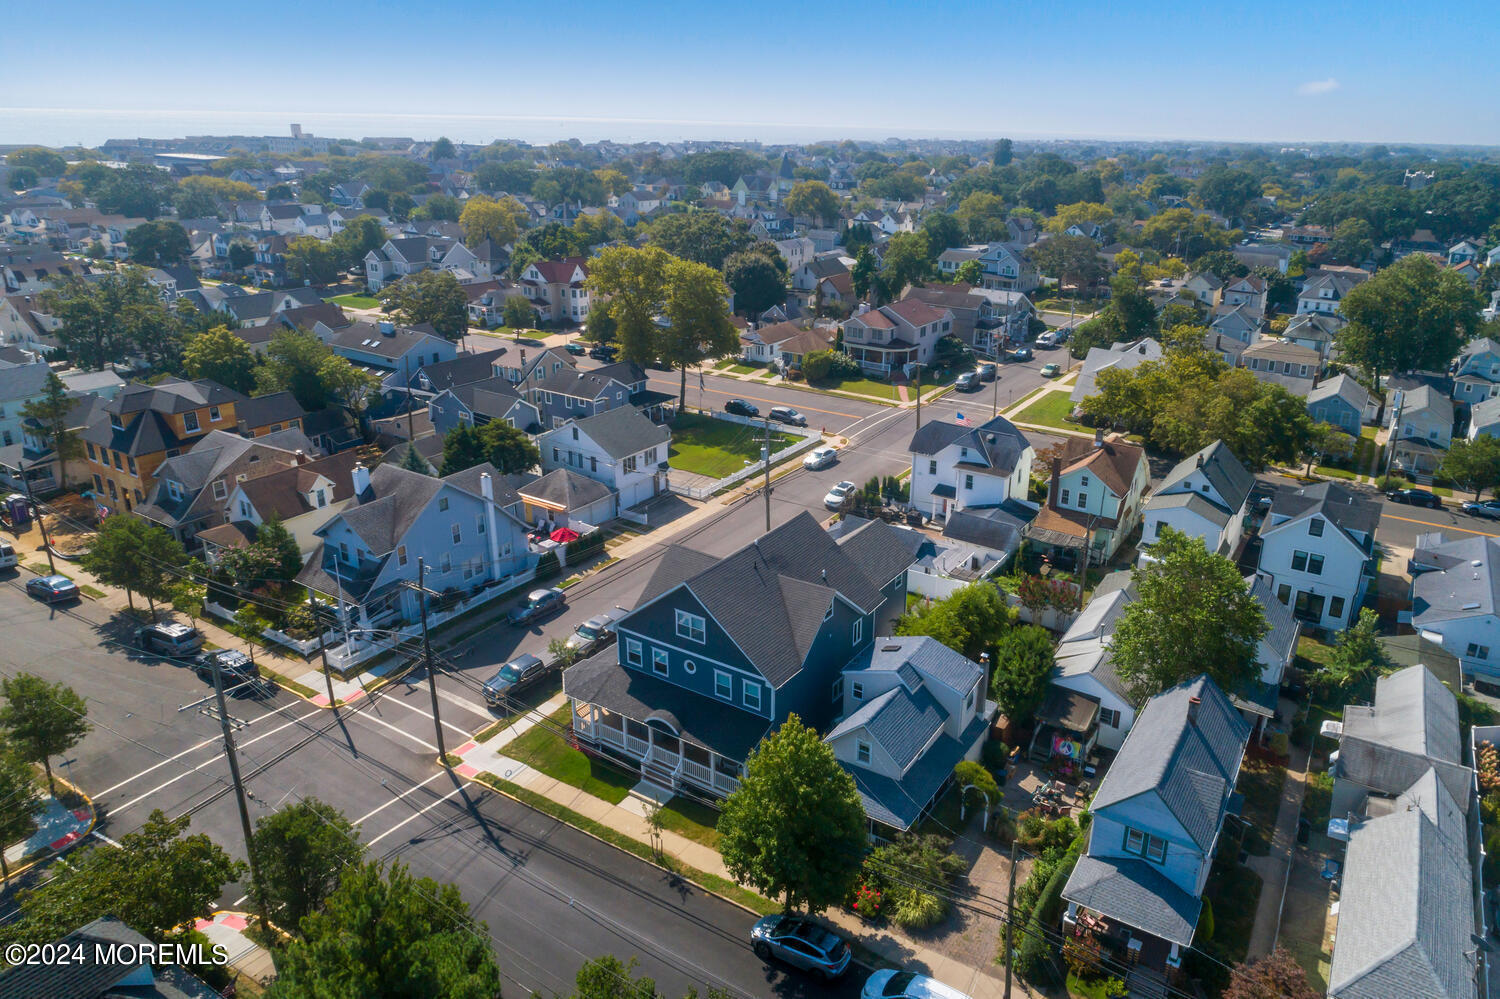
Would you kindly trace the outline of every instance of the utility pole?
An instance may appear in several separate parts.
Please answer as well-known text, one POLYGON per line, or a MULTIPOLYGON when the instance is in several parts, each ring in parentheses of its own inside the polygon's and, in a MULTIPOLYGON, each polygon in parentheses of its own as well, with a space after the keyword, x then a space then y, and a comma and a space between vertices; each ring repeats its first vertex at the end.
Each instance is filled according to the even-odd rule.
POLYGON ((920 381, 921 365, 920 361, 914 364, 916 376, 916 428, 920 430, 921 392, 921 385, 920 381))
POLYGON ((764 441, 763 450, 764 484, 763 488, 765 511, 765 529, 768 533, 771 529, 771 509, 770 458, 771 449, 770 444, 769 414, 764 418, 764 441))
POLYGON ((403 374, 406 392, 406 401, 408 436, 408 448, 414 448, 413 409, 413 397, 410 383, 409 364, 409 354, 403 356, 403 374))
POLYGON ((440 720, 438 696, 435 681, 435 665, 432 658, 427 614, 427 590, 425 586, 425 560, 419 556, 418 561, 418 585, 423 641, 423 658, 427 674, 440 761, 445 768, 447 767, 445 742, 440 720))
MULTIPOLYGON (((336 701, 326 649, 326 645, 323 625, 318 616, 315 605, 313 605, 313 617, 314 625, 317 631, 318 643, 318 648, 326 681, 330 708, 336 710, 336 701)), ((309 601, 312 605, 313 599, 310 593, 309 601)))
POLYGON ((35 502, 30 481, 25 466, 21 467, 21 477, 29 506, 35 515, 42 535, 43 543, 43 548, 48 560, 50 572, 56 574, 56 569, 53 554, 51 549, 44 518, 41 509, 35 502))
POLYGON ((1009 884, 1007 898, 1005 943, 1006 950, 1004 999, 1011 999, 1012 966, 1014 958, 1013 936, 1014 924, 1014 904, 1017 858, 1017 847, 1013 838, 1010 849, 1009 884))
POLYGON ((217 656, 210 655, 209 660, 212 666, 216 703, 228 762, 235 793, 245 846, 250 868, 251 886, 263 930, 269 932, 270 927, 264 900, 259 889, 261 885, 245 791, 240 772, 224 694, 222 673, 217 656))
POLYGON ((1001 377, 997 369, 993 388, 992 411, 992 418, 998 416, 998 393, 1001 377))

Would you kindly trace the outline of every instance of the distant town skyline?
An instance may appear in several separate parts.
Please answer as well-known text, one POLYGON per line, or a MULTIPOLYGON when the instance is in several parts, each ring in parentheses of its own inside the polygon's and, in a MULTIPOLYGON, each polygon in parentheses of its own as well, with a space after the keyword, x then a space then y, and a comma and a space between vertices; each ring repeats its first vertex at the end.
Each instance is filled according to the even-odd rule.
POLYGON ((556 24, 531 8, 494 8, 440 0, 407 11, 384 8, 352 17, 348 7, 269 0, 256 9, 255 23, 227 27, 207 21, 200 5, 171 0, 143 11, 79 0, 63 27, 44 5, 18 8, 8 24, 17 39, 1 72, 0 143, 97 144, 108 138, 213 133, 283 134, 290 121, 323 135, 407 134, 477 142, 510 137, 542 142, 571 137, 628 141, 702 139, 804 142, 833 138, 1061 138, 1302 144, 1327 141, 1476 145, 1500 143, 1500 106, 1482 83, 1500 46, 1500 22, 1489 3, 1463 0, 1428 9, 1379 0, 1352 9, 1267 0, 1253 12, 1163 0, 1131 8, 1088 0, 1069 5, 954 6, 938 14, 910 0, 874 6, 819 2, 767 18, 672 0, 656 0, 626 13, 598 0, 578 0, 556 24), (80 52, 116 53, 108 72, 58 72, 80 52))

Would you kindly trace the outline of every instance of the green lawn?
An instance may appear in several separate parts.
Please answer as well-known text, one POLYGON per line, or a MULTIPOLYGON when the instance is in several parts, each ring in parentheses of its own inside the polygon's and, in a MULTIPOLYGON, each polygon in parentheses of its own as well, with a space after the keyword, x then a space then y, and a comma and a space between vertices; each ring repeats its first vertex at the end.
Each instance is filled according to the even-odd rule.
POLYGON ((1039 425, 1071 430, 1081 429, 1079 424, 1067 422, 1065 418, 1072 410, 1073 404, 1068 393, 1060 392, 1048 392, 1027 406, 1014 417, 1015 422, 1039 425))
POLYGON ((372 309, 379 308, 380 304, 378 299, 366 295, 354 294, 347 294, 332 297, 329 301, 345 307, 359 309, 372 309))
POLYGON ((865 378, 851 378, 840 380, 828 380, 816 383, 809 383, 809 386, 818 390, 843 392, 875 398, 894 401, 900 398, 895 386, 889 383, 865 378))
MULTIPOLYGON (((759 461, 763 436, 760 431, 745 425, 696 414, 678 415, 671 425, 673 438, 669 453, 671 467, 719 479, 743 469, 747 461, 759 461)), ((772 431, 772 453, 796 439, 789 435, 772 431)))
POLYGON ((733 373, 741 375, 748 375, 757 374, 759 370, 755 367, 741 364, 730 364, 727 369, 733 373))
POLYGON ((759 373, 756 377, 769 379, 775 377, 778 372, 774 369, 767 367, 759 372, 759 373))
POLYGON ((700 802, 679 795, 669 800, 658 812, 663 828, 683 836, 703 845, 717 849, 720 838, 716 825, 719 815, 717 810, 700 802))
POLYGON ((1240 771, 1237 789, 1244 797, 1242 817, 1249 830, 1244 841, 1245 848, 1252 854, 1263 856, 1269 853, 1269 840, 1279 809, 1281 792, 1286 774, 1286 768, 1267 761, 1247 756, 1240 771))
POLYGON ((506 745, 504 754, 562 782, 616 805, 625 798, 638 779, 620 765, 609 763, 586 754, 570 746, 554 729, 569 724, 571 717, 571 706, 565 705, 550 717, 551 725, 538 725, 506 745))
POLYGON ((1345 469, 1321 465, 1316 465, 1315 469, 1318 474, 1329 477, 1350 480, 1355 480, 1359 477, 1356 472, 1345 469))

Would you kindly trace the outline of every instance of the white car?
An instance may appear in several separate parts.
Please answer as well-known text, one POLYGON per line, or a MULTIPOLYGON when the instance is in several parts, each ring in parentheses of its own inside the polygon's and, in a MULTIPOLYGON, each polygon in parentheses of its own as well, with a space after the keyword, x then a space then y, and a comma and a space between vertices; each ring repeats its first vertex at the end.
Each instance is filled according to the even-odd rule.
POLYGON ((1037 337, 1035 342, 1038 346, 1050 348, 1056 346, 1058 342, 1058 338, 1055 332, 1049 330, 1044 332, 1037 337))
POLYGON ((845 480, 838 483, 824 496, 824 505, 831 509, 837 510, 842 508, 845 501, 857 488, 853 482, 845 480))
POLYGON ((805 457, 802 464, 804 468, 813 470, 822 469, 834 463, 837 458, 837 449, 831 446, 822 446, 814 449, 805 457))
POLYGON ((910 972, 887 970, 880 970, 873 973, 865 982, 861 991, 861 999, 970 999, 965 993, 929 977, 910 972))

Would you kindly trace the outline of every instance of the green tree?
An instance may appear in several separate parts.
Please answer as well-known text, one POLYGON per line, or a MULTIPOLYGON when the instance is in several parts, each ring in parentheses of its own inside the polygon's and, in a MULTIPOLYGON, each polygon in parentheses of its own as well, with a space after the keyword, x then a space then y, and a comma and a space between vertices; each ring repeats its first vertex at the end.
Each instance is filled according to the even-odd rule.
POLYGON ((426 475, 430 475, 430 469, 427 461, 414 446, 408 444, 403 451, 399 464, 404 469, 426 475))
MULTIPOLYGON (((36 785, 33 765, 25 760, 15 748, 7 742, 0 742, 0 801, 4 801, 4 807, 0 809, 0 844, 13 844, 29 836, 33 830, 32 818, 40 806, 40 799, 36 785)), ((9 879, 9 868, 4 858, 4 850, 0 848, 0 884, 9 879)))
POLYGON ((658 355, 656 317, 665 310, 666 274, 673 255, 654 245, 640 248, 623 246, 603 248, 591 261, 587 283, 594 301, 605 298, 606 302, 591 306, 591 312, 604 307, 615 324, 615 339, 620 344, 622 359, 645 365, 654 362, 658 355))
MULTIPOLYGON (((1062 286, 1071 285, 1077 292, 1085 291, 1108 275, 1108 267, 1099 253, 1099 245, 1090 237, 1062 234, 1053 236, 1031 249, 1032 261, 1042 273, 1057 278, 1062 286)), ((1152 323, 1155 317, 1153 308, 1152 323)))
POLYGON ((98 844, 69 855, 69 861, 35 889, 20 892, 19 907, 24 918, 16 927, 11 938, 29 942, 53 941, 103 914, 112 914, 155 943, 165 942, 177 936, 182 925, 208 915, 226 886, 241 877, 245 869, 205 834, 185 835, 190 823, 188 815, 170 821, 161 810, 154 810, 140 831, 122 834, 117 845, 98 844))
POLYGON ((1013 159, 1013 141, 1007 137, 996 140, 992 151, 991 160, 994 166, 1001 167, 1010 165, 1013 159))
POLYGON ((886 246, 881 273, 882 282, 893 297, 899 295, 907 286, 919 283, 931 275, 933 265, 928 253, 928 240, 925 232, 899 232, 892 236, 886 246))
POLYGON ((448 137, 442 135, 429 147, 428 158, 433 161, 456 158, 457 154, 454 144, 448 137))
POLYGON ((1314 463, 1330 456, 1342 456, 1350 454, 1353 448, 1353 438, 1333 424, 1324 422, 1312 423, 1303 446, 1303 455, 1307 462, 1307 475, 1311 475, 1314 463))
POLYGON ((178 222, 167 220, 158 220, 143 223, 129 230, 126 235, 130 261, 136 263, 153 266, 160 266, 179 263, 187 256, 191 249, 187 232, 178 222))
POLYGON ((440 475, 447 476, 483 463, 489 459, 488 452, 478 430, 462 422, 447 433, 443 441, 443 454, 440 469, 440 475))
POLYGON ((337 280, 341 270, 349 264, 334 243, 309 236, 294 238, 289 242, 283 255, 286 273, 292 280, 317 285, 331 284, 337 280))
POLYGON ((497 246, 505 246, 515 243, 529 218, 529 211, 513 197, 507 197, 497 200, 481 195, 475 195, 467 201, 458 220, 464 231, 465 243, 471 247, 476 247, 486 240, 490 240, 497 246))
POLYGON ((247 241, 240 239, 233 239, 229 246, 227 259, 231 268, 236 271, 241 271, 254 262, 255 250, 247 241))
POLYGON ((317 375, 326 396, 331 403, 345 410, 355 422, 366 440, 371 439, 367 416, 369 407, 379 388, 380 382, 378 376, 362 368, 354 366, 347 358, 330 353, 318 364, 317 375))
POLYGON ((650 244, 678 257, 721 269, 730 255, 748 248, 753 242, 746 222, 709 211, 690 211, 666 215, 652 223, 647 237, 650 244))
POLYGON ((69 417, 78 401, 68 395, 66 386, 56 374, 49 371, 47 381, 42 396, 22 405, 21 414, 25 420, 34 420, 44 428, 46 441, 58 461, 58 478, 65 486, 69 481, 68 462, 81 456, 84 449, 83 443, 69 425, 69 417))
POLYGON ((747 760, 739 788, 726 799, 718 823, 721 856, 733 878, 782 903, 786 912, 802 906, 814 913, 841 902, 855 886, 867 841, 863 806, 852 777, 837 762, 831 748, 793 713, 774 734, 762 741, 747 760))
POLYGON ((1375 246, 1373 229, 1369 222, 1361 218, 1349 218, 1338 223, 1334 230, 1333 238, 1324 248, 1327 257, 1334 260, 1358 266, 1373 255, 1375 246))
POLYGON ((12 677, 0 678, 0 695, 6 703, 0 706, 0 727, 8 736, 12 749, 27 761, 44 765, 50 788, 55 794, 55 784, 50 767, 50 756, 64 754, 83 739, 90 727, 86 719, 87 710, 83 699, 63 683, 52 684, 38 676, 22 672, 12 677))
POLYGON ((1248 963, 1238 963, 1231 969, 1228 983, 1223 994, 1223 999, 1321 999, 1323 993, 1308 982, 1306 973, 1299 963, 1285 950, 1278 946, 1270 955, 1248 963))
POLYGON ((283 584, 293 581, 304 563, 298 543, 279 518, 273 515, 256 529, 254 540, 244 548, 232 549, 224 553, 221 564, 236 586, 245 591, 255 590, 266 584, 283 584))
POLYGON ((873 253, 868 246, 861 246, 856 253, 855 262, 851 272, 851 280, 854 292, 859 299, 878 298, 879 280, 878 263, 873 253))
POLYGON ((1232 218, 1241 213, 1251 201, 1259 197, 1261 193, 1261 182, 1257 176, 1246 171, 1222 166, 1214 166, 1204 171, 1195 184, 1195 193, 1204 206, 1218 212, 1228 218, 1232 218))
POLYGON ((736 309, 747 316, 756 316, 773 306, 783 303, 787 297, 784 274, 766 254, 752 251, 740 251, 726 258, 723 269, 724 280, 735 293, 736 309))
POLYGON ((523 431, 502 420, 492 420, 478 430, 481 445, 485 451, 485 457, 501 474, 515 474, 525 472, 539 465, 541 460, 540 451, 530 437, 523 431))
POLYGON ((16 166, 9 169, 6 179, 9 187, 12 191, 24 191, 36 186, 39 182, 40 178, 36 170, 27 166, 16 166))
POLYGON ((923 216, 922 231, 927 236, 929 257, 935 262, 945 250, 963 245, 965 237, 963 223, 955 215, 941 211, 932 211, 923 216))
POLYGON ((997 195, 986 191, 977 191, 962 199, 955 211, 955 217, 963 226, 969 240, 973 242, 989 242, 1008 238, 1008 229, 1006 225, 1006 209, 1004 200, 997 195))
POLYGON ((259 882, 256 888, 270 917, 279 927, 299 933, 303 918, 319 910, 338 886, 344 869, 361 863, 365 852, 357 837, 357 830, 339 810, 314 798, 305 798, 257 820, 251 846, 258 862, 259 882))
POLYGON ((782 204, 792 216, 812 219, 820 226, 839 216, 840 200, 837 194, 825 183, 815 180, 806 180, 795 183, 782 204))
POLYGON ((267 347, 265 361, 257 371, 258 388, 264 393, 290 391, 303 410, 314 411, 326 408, 329 403, 329 395, 318 370, 326 358, 333 356, 331 350, 309 331, 295 330, 276 334, 267 347))
MULTIPOLYGON (((637 972, 638 962, 635 956, 624 962, 612 955, 606 955, 584 962, 575 975, 575 989, 571 999, 659 999, 655 980, 637 972)), ((709 999, 714 998, 712 990, 709 999)))
POLYGON ((954 273, 954 281, 976 287, 982 283, 982 268, 980 262, 976 259, 970 259, 962 262, 954 273))
POLYGON ((1461 488, 1473 491, 1475 502, 1479 500, 1484 491, 1500 488, 1500 440, 1489 434, 1481 434, 1471 441, 1462 437, 1455 437, 1442 461, 1440 472, 1461 488))
POLYGON ((378 294, 383 306, 395 314, 400 321, 408 325, 430 324, 441 335, 451 340, 460 338, 467 331, 467 297, 451 271, 423 270, 383 287, 378 294))
POLYGON ((362 262, 367 254, 383 245, 386 237, 383 227, 373 216, 361 215, 346 222, 344 228, 329 241, 337 250, 341 266, 346 268, 362 262))
POLYGON ((895 630, 898 635, 931 637, 976 662, 982 653, 989 653, 993 663, 999 642, 1013 626, 1017 618, 1015 610, 1009 607, 1002 592, 991 584, 971 583, 943 599, 919 605, 896 622, 895 630))
POLYGON ((187 556, 180 543, 168 531, 138 517, 116 515, 105 518, 86 553, 80 559, 80 565, 102 582, 126 589, 128 602, 133 610, 133 596, 138 593, 147 599, 153 615, 156 601, 168 599, 169 574, 174 575, 186 564, 187 556))
POLYGON ((731 320, 723 278, 711 267, 693 261, 675 259, 668 261, 665 271, 666 288, 664 294, 667 326, 659 331, 656 355, 663 362, 680 370, 679 410, 686 409, 686 372, 689 367, 733 353, 738 348, 738 332, 731 320))
POLYGON ((1341 361, 1359 366, 1378 384, 1384 375, 1412 370, 1444 370, 1478 327, 1480 303, 1473 289, 1457 273, 1444 269, 1424 255, 1409 255, 1347 292, 1339 308, 1349 322, 1335 335, 1341 361))
POLYGON ((12 150, 4 156, 6 164, 12 168, 27 168, 35 171, 39 176, 51 178, 61 178, 67 169, 67 162, 61 154, 49 148, 41 146, 24 146, 12 150))
POLYGON ((193 338, 185 345, 183 359, 184 369, 191 378, 210 380, 243 394, 251 394, 256 382, 257 357, 248 342, 225 326, 218 326, 193 338))
POLYGON ((1043 628, 1036 625, 1025 625, 1008 630, 997 642, 990 684, 991 695, 1007 718, 1018 721, 1029 718, 1040 705, 1046 691, 1054 663, 1054 647, 1050 634, 1043 628))
POLYGON ((518 330, 534 328, 536 321, 536 310, 524 296, 518 295, 511 295, 506 298, 502 308, 502 323, 509 328, 518 330))
POLYGON ((163 303, 156 289, 147 282, 142 271, 132 268, 96 276, 67 278, 42 293, 40 297, 42 308, 62 324, 56 334, 77 366, 90 370, 100 370, 138 348, 176 334, 177 322, 163 303))
POLYGON ((500 976, 482 923, 475 921, 456 886, 413 877, 404 865, 369 862, 345 869, 338 887, 327 898, 322 910, 302 919, 302 939, 289 942, 278 962, 278 977, 266 994, 274 999, 338 999, 352 995, 372 999, 407 999, 414 996, 442 996, 446 999, 495 999, 500 993, 500 976))
POLYGON ((173 183, 165 172, 148 163, 132 163, 122 169, 111 170, 96 195, 97 207, 105 213, 152 220, 161 214, 162 206, 170 200, 173 183))
POLYGON ((1379 617, 1371 608, 1361 608, 1355 623, 1340 633, 1327 660, 1316 672, 1315 679, 1320 685, 1340 691, 1348 691, 1357 687, 1365 680, 1385 672, 1391 663, 1379 641, 1379 617))
POLYGON ((1138 593, 1117 624, 1111 648, 1114 668, 1140 704, 1151 696, 1204 672, 1226 693, 1235 693, 1257 676, 1256 647, 1268 628, 1263 611, 1232 561, 1206 549, 1201 539, 1165 526, 1152 546, 1153 562, 1132 572, 1132 582, 1138 593))

